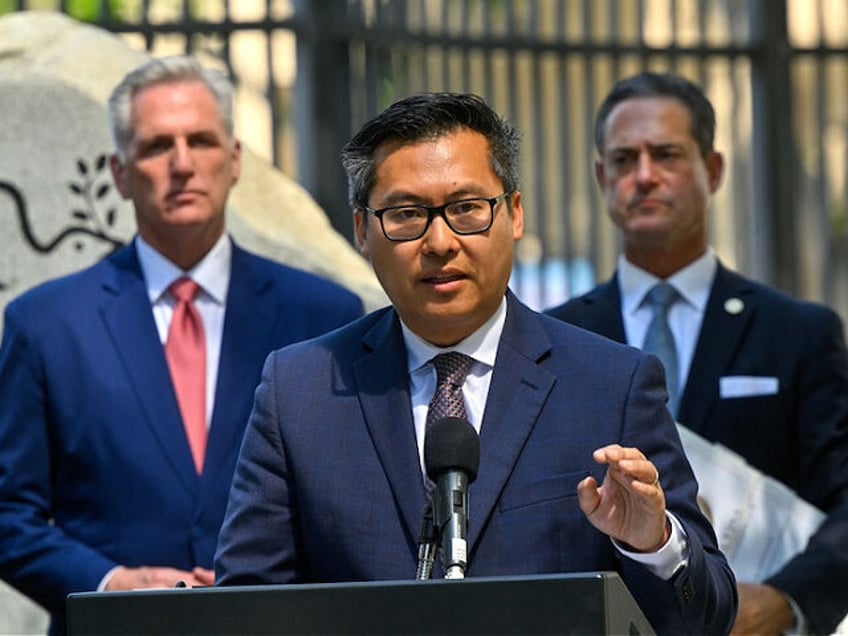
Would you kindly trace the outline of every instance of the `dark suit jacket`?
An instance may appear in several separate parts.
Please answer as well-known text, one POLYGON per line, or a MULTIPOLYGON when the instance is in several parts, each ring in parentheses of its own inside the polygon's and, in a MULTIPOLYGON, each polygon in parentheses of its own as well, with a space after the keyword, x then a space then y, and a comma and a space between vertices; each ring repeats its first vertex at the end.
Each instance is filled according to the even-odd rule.
MULTIPOLYGON (((744 456, 753 466, 785 483, 808 501, 830 514, 806 551, 767 582, 795 598, 816 633, 830 633, 848 609, 848 363, 841 322, 835 313, 824 307, 795 300, 761 284, 753 282, 719 265, 679 408, 678 421, 708 439, 720 443, 744 456), (762 376, 779 378, 779 392, 774 395, 720 399, 719 378, 727 376, 762 376), (745 306, 737 315, 724 309, 728 299, 740 299, 745 306)), ((624 343, 625 339, 617 276, 584 295, 546 313, 624 343)))
MULTIPOLYGON (((696 485, 669 414, 664 407, 660 364, 653 358, 531 311, 509 294, 506 322, 498 351, 480 436, 481 454, 478 478, 470 487, 467 576, 485 576, 618 570, 653 626, 662 633, 712 633, 727 631, 735 614, 734 580, 710 527, 695 503, 696 485), (592 460, 592 450, 613 442, 641 448, 658 466, 669 506, 687 531, 691 555, 688 567, 666 582, 619 554, 608 537, 594 529, 577 506, 577 482, 591 474, 600 482, 606 470, 592 460)), ((418 534, 426 498, 413 428, 405 347, 395 310, 383 309, 329 335, 283 349, 269 357, 245 437, 216 557, 217 583, 227 585, 415 578, 418 534)))
POLYGON ((234 246, 215 402, 203 475, 196 475, 134 246, 127 247, 88 270, 33 288, 7 307, 0 359, 0 573, 4 579, 50 610, 56 630, 62 630, 66 594, 94 590, 107 572, 116 565, 165 565, 178 568, 211 567, 239 446, 266 355, 277 347, 328 331, 362 315, 360 299, 335 284, 254 256, 234 246))

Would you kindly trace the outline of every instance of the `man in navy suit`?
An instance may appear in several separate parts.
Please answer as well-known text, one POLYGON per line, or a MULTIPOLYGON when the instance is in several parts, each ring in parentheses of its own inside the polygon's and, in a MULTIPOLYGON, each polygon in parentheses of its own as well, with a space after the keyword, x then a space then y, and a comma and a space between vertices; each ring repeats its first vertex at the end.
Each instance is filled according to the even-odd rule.
POLYGON ((111 165, 119 192, 134 203, 138 234, 133 243, 85 271, 38 286, 7 306, 0 364, 0 576, 46 608, 52 615, 51 632, 65 631, 65 598, 70 592, 145 588, 211 584, 213 557, 239 447, 265 357, 275 348, 334 329, 363 314, 358 297, 329 281, 276 264, 240 249, 225 233, 225 202, 240 173, 240 146, 233 134, 232 87, 222 75, 204 69, 189 57, 158 59, 129 74, 111 95, 109 111, 116 152, 111 165), (163 348, 176 305, 168 286, 181 277, 191 278, 201 288, 194 304, 202 318, 206 361, 201 401, 205 403, 205 454, 193 460, 163 348))
POLYGON ((715 113, 699 88, 679 76, 647 73, 619 81, 601 106, 596 119, 597 177, 611 217, 622 233, 623 254, 613 279, 547 313, 615 340, 642 346, 652 314, 643 301, 654 284, 667 281, 679 296, 667 313, 678 360, 676 376, 668 379, 680 387, 675 417, 688 428, 739 453, 754 467, 778 480, 830 515, 804 551, 762 584, 739 582, 740 607, 734 633, 776 634, 793 628, 829 634, 848 610, 848 366, 841 321, 831 309, 795 300, 724 268, 708 244, 707 218, 709 199, 721 182, 723 159, 714 149, 715 113))
POLYGON ((415 578, 418 534, 427 494, 422 458, 427 410, 436 385, 433 356, 455 351, 471 358, 470 372, 461 387, 463 405, 480 441, 479 475, 470 487, 467 576, 486 576, 618 570, 651 623, 661 633, 715 633, 728 631, 736 611, 734 580, 709 525, 695 503, 696 484, 663 399, 661 368, 655 359, 529 310, 507 290, 515 243, 523 234, 523 213, 518 185, 518 133, 475 95, 425 94, 400 100, 365 125, 345 148, 357 239, 393 304, 331 334, 274 352, 266 364, 243 445, 216 556, 216 582, 223 585, 415 578), (291 393, 299 396, 297 405, 284 399, 291 393))

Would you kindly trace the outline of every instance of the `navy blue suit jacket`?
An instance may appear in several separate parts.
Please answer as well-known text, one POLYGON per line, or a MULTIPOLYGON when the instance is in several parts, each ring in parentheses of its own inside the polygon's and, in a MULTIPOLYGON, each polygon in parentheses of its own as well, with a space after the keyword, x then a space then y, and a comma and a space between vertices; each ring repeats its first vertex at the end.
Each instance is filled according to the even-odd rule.
POLYGON ((274 348, 328 331, 362 315, 361 301, 350 292, 330 282, 247 253, 234 245, 214 409, 203 475, 196 475, 135 249, 130 245, 85 271, 34 288, 7 306, 0 358, 0 575, 51 612, 54 631, 62 631, 66 594, 77 591, 92 591, 113 566, 163 565, 189 570, 194 566, 211 567, 238 450, 265 359, 274 348))
MULTIPOLYGON (((720 443, 744 456, 751 465, 783 482, 808 501, 830 514, 808 547, 768 582, 791 595, 798 603, 815 633, 831 633, 848 609, 848 407, 848 363, 841 321, 834 312, 823 306, 798 301, 737 274, 719 265, 679 408, 678 421, 708 439, 720 443), (725 399, 720 398, 719 379, 726 376, 754 376, 777 377, 780 386, 777 394, 725 399), (745 307, 737 314, 724 310, 728 299, 740 299, 745 307)), ((547 312, 551 315, 624 343, 625 337, 617 276, 585 294, 547 312)))
MULTIPOLYGON (((618 570, 653 626, 662 633, 716 633, 728 630, 735 614, 734 579, 695 500, 696 484, 664 402, 661 368, 655 359, 529 310, 508 293, 508 309, 482 425, 479 475, 470 488, 467 577, 618 570), (591 459, 594 448, 611 443, 640 447, 657 465, 670 509, 681 521, 689 538, 690 565, 667 582, 617 553, 609 538, 592 527, 577 506, 577 482, 591 474, 600 482, 605 471, 591 459)), ((227 585, 403 579, 415 578, 418 534, 426 498, 413 429, 406 352, 395 310, 386 308, 323 337, 282 349, 269 357, 245 437, 216 557, 217 583, 227 585)))

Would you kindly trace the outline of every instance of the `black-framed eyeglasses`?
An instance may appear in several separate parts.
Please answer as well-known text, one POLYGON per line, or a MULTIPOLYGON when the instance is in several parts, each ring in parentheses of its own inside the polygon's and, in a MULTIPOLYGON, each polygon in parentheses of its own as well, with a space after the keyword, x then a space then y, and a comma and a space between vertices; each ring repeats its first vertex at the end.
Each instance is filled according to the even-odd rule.
POLYGON ((365 211, 373 214, 379 219, 383 233, 388 240, 399 242, 417 240, 425 234, 436 215, 441 216, 452 231, 459 235, 471 235, 486 232, 492 226, 495 206, 513 192, 505 192, 493 198, 473 198, 453 201, 440 206, 406 205, 375 209, 364 207, 365 211))

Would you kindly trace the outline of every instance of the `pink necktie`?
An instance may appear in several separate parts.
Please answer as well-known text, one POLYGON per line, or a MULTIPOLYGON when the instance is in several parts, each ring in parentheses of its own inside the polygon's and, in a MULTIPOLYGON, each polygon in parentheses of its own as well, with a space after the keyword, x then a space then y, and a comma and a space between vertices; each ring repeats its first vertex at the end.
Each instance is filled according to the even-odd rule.
POLYGON ((174 282, 169 288, 169 292, 177 300, 165 345, 165 353, 193 459, 198 474, 202 473, 207 440, 206 411, 206 345, 202 319, 193 301, 200 287, 191 279, 183 277, 174 282))

